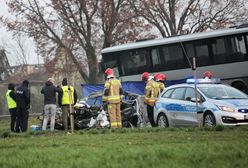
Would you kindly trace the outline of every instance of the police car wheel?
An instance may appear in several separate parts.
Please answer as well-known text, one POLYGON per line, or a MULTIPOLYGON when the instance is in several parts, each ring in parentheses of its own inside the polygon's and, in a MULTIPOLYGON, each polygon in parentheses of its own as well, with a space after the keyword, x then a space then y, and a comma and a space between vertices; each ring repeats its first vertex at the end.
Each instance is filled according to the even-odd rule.
POLYGON ((160 114, 158 117, 157 122, 157 126, 160 127, 168 127, 169 125, 168 121, 165 115, 164 114, 160 114))
POLYGON ((207 112, 204 117, 204 126, 215 126, 216 125, 216 121, 214 116, 211 112, 207 112))

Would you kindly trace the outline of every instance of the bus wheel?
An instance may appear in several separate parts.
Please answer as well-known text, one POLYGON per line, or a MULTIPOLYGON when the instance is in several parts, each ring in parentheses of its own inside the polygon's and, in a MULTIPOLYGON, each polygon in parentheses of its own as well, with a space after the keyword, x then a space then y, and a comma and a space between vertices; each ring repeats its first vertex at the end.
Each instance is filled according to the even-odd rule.
POLYGON ((234 82, 231 86, 246 93, 248 93, 248 89, 246 85, 242 82, 234 82))

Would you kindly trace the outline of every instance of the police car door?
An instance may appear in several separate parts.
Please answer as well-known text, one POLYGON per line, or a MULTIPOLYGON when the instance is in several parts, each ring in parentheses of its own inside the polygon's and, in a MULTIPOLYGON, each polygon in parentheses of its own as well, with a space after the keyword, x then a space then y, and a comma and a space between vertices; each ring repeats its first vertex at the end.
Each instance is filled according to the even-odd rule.
MULTIPOLYGON (((185 125, 197 125, 198 123, 198 121, 196 109, 196 102, 191 100, 196 100, 195 97, 195 92, 194 88, 190 87, 187 87, 185 93, 184 97, 185 103, 184 102, 185 106, 185 111, 186 112, 182 113, 182 119, 183 117, 185 121, 185 125)), ((202 108, 202 106, 199 102, 198 104, 198 110, 199 112, 202 108)), ((200 98, 200 94, 198 92, 198 99, 200 98)))
POLYGON ((171 93, 169 103, 167 106, 167 109, 171 119, 172 125, 179 126, 186 125, 187 122, 185 120, 185 107, 187 102, 184 100, 184 96, 186 88, 184 87, 178 87, 180 88, 175 88, 173 92, 171 93))
POLYGON ((188 97, 192 98, 196 97, 194 95, 195 93, 193 88, 185 87, 179 87, 181 88, 176 88, 172 94, 171 93, 171 98, 174 100, 172 104, 170 105, 174 108, 171 108, 171 119, 173 123, 173 125, 181 126, 185 126, 196 125, 197 123, 197 116, 195 102, 192 102, 191 99, 189 100, 186 99, 190 99, 186 97, 188 97))

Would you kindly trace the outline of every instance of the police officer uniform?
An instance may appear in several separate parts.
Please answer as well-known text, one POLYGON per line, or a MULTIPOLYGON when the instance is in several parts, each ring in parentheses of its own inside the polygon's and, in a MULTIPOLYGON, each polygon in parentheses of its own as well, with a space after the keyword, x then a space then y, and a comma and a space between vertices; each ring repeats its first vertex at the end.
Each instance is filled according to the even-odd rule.
POLYGON ((27 131, 28 125, 28 120, 29 114, 28 110, 30 107, 30 92, 28 88, 29 82, 26 80, 25 79, 22 83, 22 85, 16 89, 16 94, 17 112, 17 121, 16 132, 23 132, 27 131))

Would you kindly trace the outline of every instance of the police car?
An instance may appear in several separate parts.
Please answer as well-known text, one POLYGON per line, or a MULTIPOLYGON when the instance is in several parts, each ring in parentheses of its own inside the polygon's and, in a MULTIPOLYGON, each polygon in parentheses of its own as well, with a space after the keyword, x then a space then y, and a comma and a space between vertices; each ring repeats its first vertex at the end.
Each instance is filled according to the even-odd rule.
POLYGON ((179 84, 168 87, 161 93, 154 107, 154 119, 158 126, 162 127, 177 126, 189 126, 198 125, 198 122, 206 126, 223 125, 241 125, 248 124, 248 96, 244 93, 228 85, 220 84, 220 80, 216 79, 211 80, 209 79, 198 79, 196 82, 194 79, 190 79, 184 84, 179 84), (197 100, 196 98, 195 81, 197 88, 197 100), (196 99, 198 104, 196 107, 196 99))

